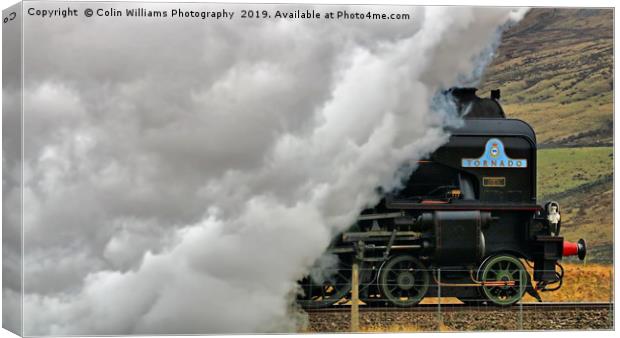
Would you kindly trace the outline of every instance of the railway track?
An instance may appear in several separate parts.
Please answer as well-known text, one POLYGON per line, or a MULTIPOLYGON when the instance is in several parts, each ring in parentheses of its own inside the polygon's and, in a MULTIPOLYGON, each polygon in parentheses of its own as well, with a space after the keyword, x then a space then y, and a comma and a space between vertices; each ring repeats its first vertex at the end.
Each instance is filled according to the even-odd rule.
MULTIPOLYGON (((543 303, 520 303, 508 307, 504 307, 481 305, 475 306, 463 304, 421 304, 410 307, 372 307, 361 305, 359 307, 359 312, 438 312, 481 311, 534 311, 538 310, 551 311, 597 310, 608 309, 613 311, 614 307, 614 303, 598 302, 584 303, 562 302, 547 302, 543 303)), ((328 308, 308 309, 304 309, 307 313, 351 312, 351 305, 336 305, 328 308)))

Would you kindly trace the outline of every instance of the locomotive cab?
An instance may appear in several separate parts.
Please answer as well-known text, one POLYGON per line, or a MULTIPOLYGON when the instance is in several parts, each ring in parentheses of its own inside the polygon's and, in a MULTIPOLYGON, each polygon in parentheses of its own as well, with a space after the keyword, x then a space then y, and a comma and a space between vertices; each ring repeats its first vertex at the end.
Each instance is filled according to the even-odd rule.
POLYGON ((399 196, 415 196, 433 198, 445 191, 452 196, 451 202, 468 201, 475 201, 491 203, 529 204, 536 203, 536 142, 534 132, 525 122, 519 120, 478 118, 466 120, 464 127, 453 131, 450 141, 432 154, 429 159, 418 162, 418 168, 410 177, 404 190, 399 192, 399 196))

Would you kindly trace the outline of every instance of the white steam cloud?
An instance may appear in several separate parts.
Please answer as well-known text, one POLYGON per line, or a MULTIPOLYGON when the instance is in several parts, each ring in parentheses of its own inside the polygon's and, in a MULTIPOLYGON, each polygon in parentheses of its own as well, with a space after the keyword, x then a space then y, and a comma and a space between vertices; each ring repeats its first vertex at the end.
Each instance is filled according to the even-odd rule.
MULTIPOLYGON (((503 24, 519 18, 523 11, 504 8, 351 7, 347 10, 410 13, 412 20, 396 21, 251 20, 208 22, 203 21, 112 18, 88 20, 27 20, 25 27, 25 144, 24 175, 25 273, 24 318, 25 334, 167 334, 294 331, 299 323, 290 316, 297 282, 324 251, 333 235, 346 229, 362 209, 377 202, 376 188, 392 189, 399 184, 398 168, 410 166, 447 140, 446 126, 460 123, 451 112, 430 107, 434 95, 475 71, 503 24)), ((336 11, 338 7, 262 6, 258 9, 336 11)), ((177 4, 173 7, 213 9, 217 5, 177 4)), ((20 195, 14 192, 4 196, 9 203, 20 195)), ((18 295, 19 290, 5 290, 5 295, 18 295)), ((71 3, 80 10, 85 4, 71 3)))

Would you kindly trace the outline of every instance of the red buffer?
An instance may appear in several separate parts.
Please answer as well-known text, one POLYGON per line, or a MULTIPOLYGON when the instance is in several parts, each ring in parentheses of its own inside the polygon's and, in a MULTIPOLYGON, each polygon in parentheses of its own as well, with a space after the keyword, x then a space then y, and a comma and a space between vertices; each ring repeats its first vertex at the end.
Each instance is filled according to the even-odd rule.
POLYGON ((565 256, 573 256, 577 255, 580 260, 583 260, 585 257, 587 249, 585 239, 581 239, 576 242, 577 243, 565 241, 563 242, 563 246, 562 255, 565 256))

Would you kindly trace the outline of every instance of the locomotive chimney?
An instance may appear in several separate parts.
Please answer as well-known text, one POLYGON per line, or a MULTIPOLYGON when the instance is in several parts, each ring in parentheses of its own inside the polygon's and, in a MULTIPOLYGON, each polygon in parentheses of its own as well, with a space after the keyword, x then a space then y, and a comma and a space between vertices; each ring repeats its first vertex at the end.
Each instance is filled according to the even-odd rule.
POLYGON ((478 98, 476 94, 477 88, 469 87, 465 88, 453 87, 448 90, 449 93, 456 99, 459 104, 465 104, 473 101, 477 99, 478 98))
POLYGON ((491 90, 490 97, 493 100, 498 101, 500 99, 501 95, 500 89, 494 89, 496 90, 491 90))
POLYGON ((500 90, 498 89, 492 90, 490 98, 481 98, 476 95, 477 88, 471 87, 464 88, 454 87, 449 89, 446 93, 452 96, 455 103, 460 114, 466 118, 505 118, 505 115, 501 106, 499 103, 500 95, 500 90))

